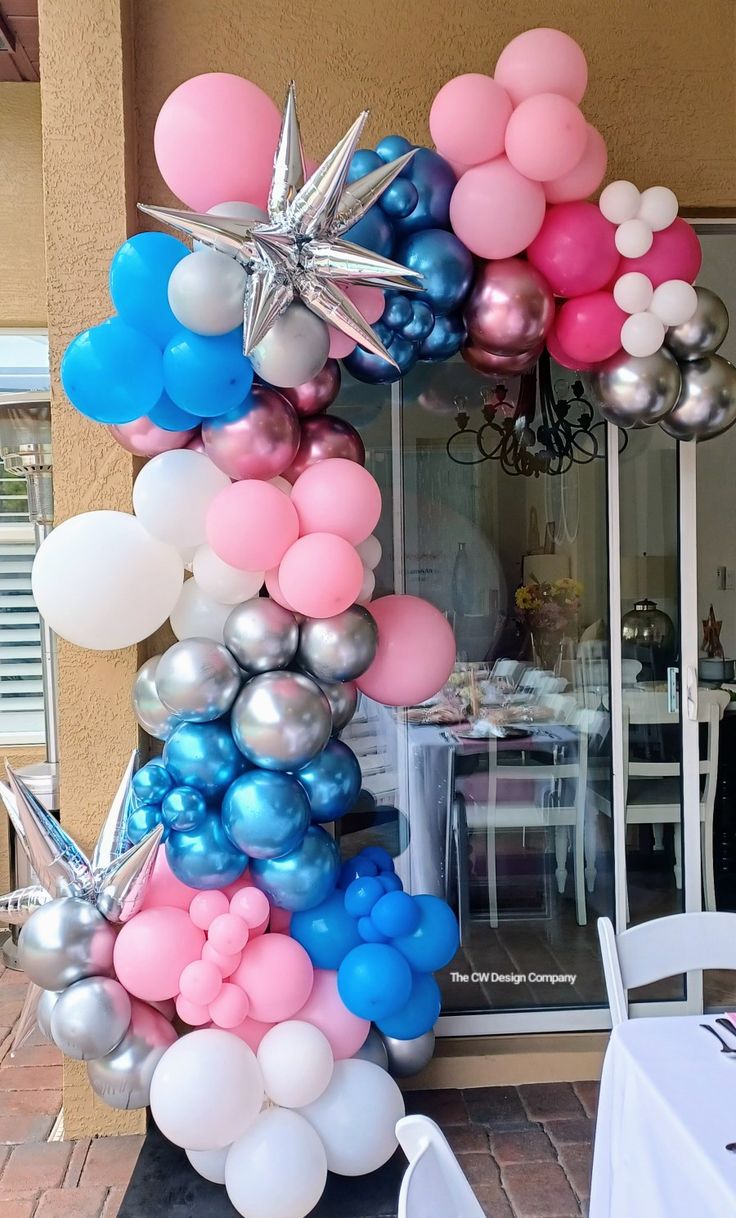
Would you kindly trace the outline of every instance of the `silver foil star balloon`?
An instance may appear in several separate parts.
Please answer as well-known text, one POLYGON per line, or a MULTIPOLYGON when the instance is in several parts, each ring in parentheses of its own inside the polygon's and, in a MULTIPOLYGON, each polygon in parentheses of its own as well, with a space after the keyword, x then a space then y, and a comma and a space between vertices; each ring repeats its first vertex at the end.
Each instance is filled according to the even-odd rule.
POLYGON ((346 178, 368 114, 364 110, 311 176, 305 180, 304 157, 297 116, 294 82, 289 85, 268 202, 268 221, 252 221, 138 204, 141 210, 157 220, 235 258, 248 270, 248 278, 244 301, 244 353, 251 354, 283 311, 295 300, 300 300, 324 321, 342 331, 367 350, 395 365, 395 361, 341 285, 369 285, 384 289, 419 290, 422 285, 422 275, 342 238, 341 234, 358 222, 411 160, 414 150, 348 184, 346 178))

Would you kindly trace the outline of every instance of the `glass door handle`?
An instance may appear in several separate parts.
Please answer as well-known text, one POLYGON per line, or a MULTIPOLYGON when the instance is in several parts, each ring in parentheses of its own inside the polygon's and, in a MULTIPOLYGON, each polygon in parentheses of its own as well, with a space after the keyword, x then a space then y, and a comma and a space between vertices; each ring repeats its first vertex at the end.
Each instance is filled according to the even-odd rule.
POLYGON ((688 719, 694 721, 698 721, 698 692, 697 673, 694 667, 688 667, 686 679, 686 706, 688 719))

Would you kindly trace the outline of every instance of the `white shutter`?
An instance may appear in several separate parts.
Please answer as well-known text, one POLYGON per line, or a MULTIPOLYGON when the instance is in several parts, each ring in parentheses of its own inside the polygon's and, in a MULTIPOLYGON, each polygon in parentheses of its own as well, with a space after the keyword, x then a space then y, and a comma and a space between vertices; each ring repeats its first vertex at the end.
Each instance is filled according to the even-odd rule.
POLYGON ((31 592, 31 571, 35 550, 34 531, 27 519, 27 504, 25 508, 26 521, 22 521, 24 504, 10 500, 0 474, 0 502, 7 510, 0 515, 0 746, 44 743, 44 727, 40 623, 31 592))

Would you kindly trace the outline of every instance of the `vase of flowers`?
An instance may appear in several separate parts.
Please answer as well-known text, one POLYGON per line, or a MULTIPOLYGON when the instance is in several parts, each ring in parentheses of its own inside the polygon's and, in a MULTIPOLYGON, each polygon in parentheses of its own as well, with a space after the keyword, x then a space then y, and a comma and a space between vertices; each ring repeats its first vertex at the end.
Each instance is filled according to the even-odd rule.
POLYGON ((515 603, 521 619, 530 633, 535 664, 541 668, 559 675, 564 637, 579 608, 583 585, 567 576, 553 581, 532 581, 519 587, 515 594, 515 603))

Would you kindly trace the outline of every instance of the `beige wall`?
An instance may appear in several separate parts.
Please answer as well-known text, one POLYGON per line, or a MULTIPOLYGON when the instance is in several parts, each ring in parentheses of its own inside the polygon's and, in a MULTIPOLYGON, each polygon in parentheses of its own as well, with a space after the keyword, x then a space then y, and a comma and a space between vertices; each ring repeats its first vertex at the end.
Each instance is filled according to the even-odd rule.
POLYGON ((0 84, 0 327, 41 326, 46 325, 46 297, 45 282, 40 88, 37 84, 4 83, 0 84))

